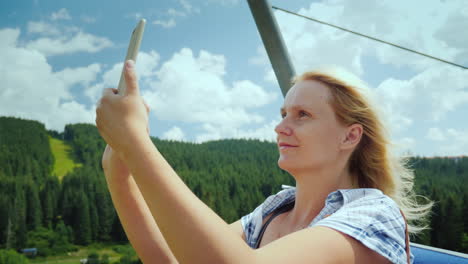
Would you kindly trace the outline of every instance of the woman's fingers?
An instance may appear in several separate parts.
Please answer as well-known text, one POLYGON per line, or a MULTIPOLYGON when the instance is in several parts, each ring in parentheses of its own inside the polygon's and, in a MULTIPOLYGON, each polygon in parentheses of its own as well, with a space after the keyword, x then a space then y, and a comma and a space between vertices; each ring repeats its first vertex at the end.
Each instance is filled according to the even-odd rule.
POLYGON ((125 94, 118 94, 118 90, 114 88, 108 88, 103 90, 102 97, 98 103, 96 110, 96 125, 101 135, 108 144, 117 152, 121 152, 129 150, 133 145, 130 139, 136 140, 141 136, 147 136, 148 130, 148 117, 149 107, 142 99, 139 93, 138 82, 133 61, 126 61, 124 69, 124 74, 127 87, 125 94), (147 133, 144 133, 146 129, 147 133))
POLYGON ((137 77, 136 75, 134 62, 131 60, 127 60, 125 63, 125 67, 124 74, 127 88, 126 93, 129 95, 139 95, 139 90, 137 77))
MULTIPOLYGON (((98 102, 96 106, 96 111, 97 115, 98 113, 102 108, 103 101, 104 102, 109 102, 109 97, 115 94, 114 90, 116 90, 117 89, 109 88, 105 88, 102 93, 102 96, 98 102)), ((96 117, 96 121, 98 116, 98 114, 96 117)))

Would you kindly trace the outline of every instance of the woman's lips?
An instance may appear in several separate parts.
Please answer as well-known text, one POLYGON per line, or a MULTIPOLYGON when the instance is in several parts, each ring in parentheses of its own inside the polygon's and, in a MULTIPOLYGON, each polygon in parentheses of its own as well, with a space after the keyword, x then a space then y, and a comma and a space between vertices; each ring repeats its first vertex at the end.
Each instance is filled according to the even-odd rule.
POLYGON ((289 144, 287 143, 280 142, 279 144, 278 142, 278 146, 280 150, 294 148, 298 147, 299 146, 289 144))

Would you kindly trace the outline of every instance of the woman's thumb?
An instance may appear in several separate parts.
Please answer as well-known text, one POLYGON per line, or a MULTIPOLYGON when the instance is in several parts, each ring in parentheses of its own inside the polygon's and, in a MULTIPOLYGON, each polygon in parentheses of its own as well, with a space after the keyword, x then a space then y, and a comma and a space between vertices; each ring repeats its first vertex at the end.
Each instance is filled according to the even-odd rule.
POLYGON ((135 64, 133 60, 127 60, 125 63, 125 68, 124 73, 126 85, 126 93, 129 94, 139 94, 138 82, 135 70, 135 64))

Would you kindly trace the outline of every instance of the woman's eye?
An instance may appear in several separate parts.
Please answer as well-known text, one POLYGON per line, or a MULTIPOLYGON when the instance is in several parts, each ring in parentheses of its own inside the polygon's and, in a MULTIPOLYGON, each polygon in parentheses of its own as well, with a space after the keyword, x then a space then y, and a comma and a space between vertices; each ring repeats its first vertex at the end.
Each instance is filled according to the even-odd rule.
POLYGON ((298 115, 299 113, 299 117, 304 117, 309 116, 307 112, 300 110, 302 111, 299 111, 298 115))

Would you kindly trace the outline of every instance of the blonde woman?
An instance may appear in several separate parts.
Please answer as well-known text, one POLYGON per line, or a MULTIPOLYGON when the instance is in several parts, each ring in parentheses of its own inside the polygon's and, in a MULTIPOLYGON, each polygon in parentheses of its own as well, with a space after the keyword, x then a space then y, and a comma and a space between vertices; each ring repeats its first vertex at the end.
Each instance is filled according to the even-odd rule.
POLYGON ((369 101, 358 87, 352 86, 332 75, 319 72, 307 72, 298 77, 286 97, 281 112, 282 120, 276 128, 279 156, 278 165, 295 179, 297 187, 284 190, 269 197, 251 213, 231 224, 227 223, 195 196, 173 170, 150 140, 147 127, 149 110, 140 96, 133 64, 130 60, 124 64, 128 90, 126 95, 116 94, 116 89, 106 89, 97 107, 96 125, 108 145, 103 156, 103 167, 114 204, 127 235, 133 246, 144 263, 382 263, 410 263, 410 257, 405 217, 414 219, 428 208, 419 208, 410 200, 412 174, 389 152, 390 144, 380 120, 369 101))

